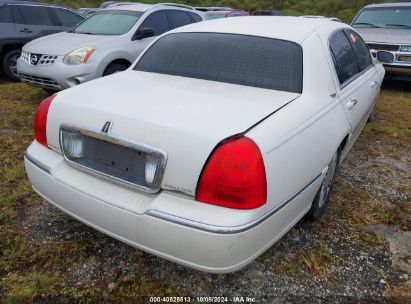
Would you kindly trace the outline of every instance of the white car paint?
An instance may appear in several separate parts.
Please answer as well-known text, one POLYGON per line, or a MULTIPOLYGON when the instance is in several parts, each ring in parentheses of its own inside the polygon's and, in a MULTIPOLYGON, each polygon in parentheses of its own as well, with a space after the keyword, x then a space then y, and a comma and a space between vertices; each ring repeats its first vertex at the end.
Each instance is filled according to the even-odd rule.
POLYGON ((343 146, 341 162, 360 133, 374 106, 384 74, 381 64, 375 62, 366 70, 340 87, 329 49, 328 40, 333 33, 342 29, 352 29, 347 25, 327 20, 272 16, 233 18, 205 22, 174 30, 169 33, 190 32, 218 32, 258 36, 288 40, 300 44, 303 50, 303 90, 301 94, 270 90, 218 82, 129 70, 61 92, 55 98, 49 110, 47 125, 48 149, 34 141, 27 151, 25 162, 27 172, 35 190, 46 199, 65 212, 90 226, 131 245, 165 258, 203 271, 219 273, 235 271, 245 266, 267 249, 293 226, 309 209, 327 171, 328 165, 339 147, 343 146), (111 136, 156 147, 167 152, 168 160, 161 185, 162 191, 154 195, 131 189, 87 173, 69 165, 60 153, 59 130, 62 124, 98 132, 107 120, 113 121, 111 136), (221 140, 243 132, 257 144, 261 152, 266 170, 267 188, 267 203, 257 209, 241 210, 220 207, 195 201, 195 191, 202 169, 213 150, 221 140), (346 105, 355 97, 359 103, 350 109, 346 105))

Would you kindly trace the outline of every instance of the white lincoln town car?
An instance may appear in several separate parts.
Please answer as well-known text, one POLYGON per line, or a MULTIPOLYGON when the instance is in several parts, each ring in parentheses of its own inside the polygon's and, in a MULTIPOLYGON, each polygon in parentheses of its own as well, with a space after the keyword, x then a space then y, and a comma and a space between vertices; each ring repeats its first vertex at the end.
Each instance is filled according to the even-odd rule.
POLYGON ((317 220, 326 209, 339 164, 347 154, 374 110, 384 73, 383 66, 371 57, 368 47, 354 29, 347 25, 329 20, 271 16, 231 18, 188 25, 162 35, 151 44, 128 70, 69 89, 47 98, 39 105, 35 118, 35 139, 25 154, 26 170, 34 188, 41 196, 71 216, 106 234, 140 249, 181 264, 207 272, 222 273, 235 271, 245 266, 265 251, 306 214, 317 220))

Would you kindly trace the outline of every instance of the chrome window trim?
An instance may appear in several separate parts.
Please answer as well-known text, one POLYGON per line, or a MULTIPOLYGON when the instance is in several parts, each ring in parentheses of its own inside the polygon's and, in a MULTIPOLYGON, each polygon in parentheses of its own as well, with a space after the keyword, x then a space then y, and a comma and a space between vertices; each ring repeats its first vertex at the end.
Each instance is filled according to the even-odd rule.
POLYGON ((212 233, 221 234, 237 234, 251 229, 259 225, 281 210, 317 180, 322 174, 321 172, 313 178, 293 194, 286 199, 277 206, 269 211, 259 218, 253 221, 241 225, 233 226, 217 226, 204 223, 192 220, 153 209, 148 210, 144 214, 158 219, 180 225, 199 230, 212 233))
POLYGON ((40 169, 44 171, 49 174, 51 174, 51 169, 47 166, 42 163, 36 159, 28 153, 25 153, 24 158, 40 169))
POLYGON ((107 135, 95 131, 87 130, 78 127, 67 125, 61 125, 59 132, 59 142, 61 153, 68 164, 83 171, 98 177, 101 177, 105 179, 132 189, 136 189, 151 194, 157 193, 161 188, 161 184, 168 158, 167 153, 160 149, 138 142, 125 139, 117 136, 107 135), (67 157, 63 148, 62 137, 62 130, 66 130, 80 133, 84 135, 98 139, 127 148, 149 153, 155 153, 161 156, 161 161, 159 165, 159 171, 158 184, 156 184, 151 188, 139 185, 114 177, 110 175, 76 163, 71 160, 67 157))

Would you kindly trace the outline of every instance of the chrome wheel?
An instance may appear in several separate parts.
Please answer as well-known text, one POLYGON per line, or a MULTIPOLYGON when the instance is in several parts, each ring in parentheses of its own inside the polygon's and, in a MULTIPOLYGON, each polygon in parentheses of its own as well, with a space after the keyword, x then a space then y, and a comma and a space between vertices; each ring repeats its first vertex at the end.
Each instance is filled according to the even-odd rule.
POLYGON ((334 181, 334 178, 337 166, 338 157, 338 153, 335 153, 330 163, 322 185, 318 204, 320 208, 327 202, 331 193, 331 189, 334 181))
POLYGON ((310 209, 308 213, 308 217, 313 220, 319 219, 324 213, 327 208, 332 191, 338 169, 340 157, 341 148, 339 148, 332 158, 329 164, 322 183, 317 192, 315 196, 310 209))
POLYGON ((17 69, 17 61, 19 57, 18 55, 14 55, 9 58, 8 67, 10 72, 14 77, 18 78, 17 69))

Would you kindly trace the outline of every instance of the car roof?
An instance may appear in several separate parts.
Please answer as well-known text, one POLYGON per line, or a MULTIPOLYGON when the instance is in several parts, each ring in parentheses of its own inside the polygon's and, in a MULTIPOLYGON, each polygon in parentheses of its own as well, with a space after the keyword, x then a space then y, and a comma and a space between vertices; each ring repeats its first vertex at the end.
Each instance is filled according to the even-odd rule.
POLYGON ((126 10, 144 12, 154 8, 171 9, 179 10, 190 11, 197 13, 199 13, 198 11, 191 9, 183 7, 177 6, 179 5, 173 6, 175 5, 165 3, 161 4, 154 4, 135 3, 131 4, 126 4, 118 6, 113 6, 105 8, 104 10, 126 10))
POLYGON ((225 11, 208 11, 204 13, 209 14, 224 14, 239 13, 243 13, 246 11, 240 10, 227 10, 225 11))
POLYGON ((411 3, 409 2, 400 2, 396 3, 389 3, 373 4, 365 6, 365 8, 370 8, 387 7, 411 7, 411 3))
POLYGON ((333 21, 342 22, 341 20, 335 17, 318 16, 316 16, 318 15, 304 15, 299 17, 306 18, 323 18, 328 19, 333 21))
POLYGON ((232 10, 232 8, 230 7, 217 7, 219 6, 205 7, 197 6, 193 8, 200 10, 202 10, 203 9, 208 11, 212 11, 227 10, 232 10))
POLYGON ((299 43, 314 31, 320 27, 327 26, 337 29, 337 28, 348 27, 344 24, 332 21, 326 18, 306 18, 296 17, 274 16, 244 16, 240 18, 228 18, 209 20, 210 21, 196 23, 172 30, 172 33, 187 32, 205 32, 224 33, 248 35, 266 37, 291 41, 299 43))
POLYGON ((108 7, 103 9, 106 10, 124 10, 137 11, 144 12, 154 7, 154 5, 149 4, 137 3, 135 4, 126 4, 108 7))

